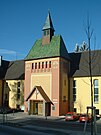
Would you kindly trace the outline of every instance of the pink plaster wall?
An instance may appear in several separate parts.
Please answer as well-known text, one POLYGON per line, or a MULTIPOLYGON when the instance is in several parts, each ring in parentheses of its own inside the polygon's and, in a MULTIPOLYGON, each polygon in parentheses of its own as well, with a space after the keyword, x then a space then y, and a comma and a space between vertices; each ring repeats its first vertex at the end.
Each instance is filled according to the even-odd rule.
MULTIPOLYGON (((47 74, 45 73, 49 73, 48 72, 52 74, 52 78, 51 78, 52 83, 50 84, 52 84, 51 89, 52 87, 51 92, 51 96, 50 98, 54 105, 55 109, 56 110, 53 110, 53 106, 51 104, 51 116, 58 116, 67 112, 68 108, 68 103, 67 99, 66 102, 63 102, 62 97, 62 93, 63 87, 62 89, 63 83, 62 85, 63 81, 62 83, 63 75, 63 73, 68 73, 68 68, 63 66, 64 61, 66 62, 68 62, 63 59, 58 57, 57 58, 47 59, 47 61, 51 61, 51 68, 49 68, 49 63, 48 66, 45 70, 45 65, 43 70, 42 68, 42 64, 40 68, 41 69, 32 69, 32 63, 37 62, 33 60, 34 61, 27 62, 26 60, 25 65, 25 88, 24 99, 26 99, 30 92, 31 80, 31 74, 32 74, 36 73, 34 74, 42 73, 40 72, 47 74)), ((27 102, 25 102, 25 111, 26 113, 28 109, 27 102)), ((39 61, 45 61, 43 60, 45 59, 41 60, 39 61)), ((68 91, 68 88, 67 89, 68 91)))

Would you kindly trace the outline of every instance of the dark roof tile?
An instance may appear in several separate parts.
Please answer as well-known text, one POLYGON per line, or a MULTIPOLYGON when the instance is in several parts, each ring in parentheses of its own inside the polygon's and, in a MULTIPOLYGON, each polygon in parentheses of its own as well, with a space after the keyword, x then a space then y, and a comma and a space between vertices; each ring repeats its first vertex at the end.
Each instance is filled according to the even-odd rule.
POLYGON ((19 80, 17 79, 23 80, 24 78, 25 71, 24 60, 15 60, 17 61, 12 61, 10 62, 5 76, 5 80, 19 80))
POLYGON ((0 71, 0 79, 4 79, 5 75, 6 74, 9 63, 9 61, 2 60, 1 62, 0 71))
MULTIPOLYGON (((86 52, 76 53, 70 53, 69 55, 71 59, 70 70, 70 76, 73 77, 85 77, 90 76, 89 67, 89 51, 84 51, 86 52)), ((101 76, 101 50, 94 50, 96 51, 91 51, 91 66, 92 76, 101 76)))

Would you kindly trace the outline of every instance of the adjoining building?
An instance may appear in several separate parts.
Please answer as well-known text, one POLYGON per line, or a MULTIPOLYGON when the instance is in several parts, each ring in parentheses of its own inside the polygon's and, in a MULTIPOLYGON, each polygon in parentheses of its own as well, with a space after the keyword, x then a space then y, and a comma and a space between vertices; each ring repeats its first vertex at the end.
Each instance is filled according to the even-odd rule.
POLYGON ((8 91, 4 91, 4 90, 6 83, 4 77, 5 79, 5 75, 8 68, 9 62, 10 61, 6 61, 2 59, 2 56, 0 56, 0 106, 7 105, 8 105, 9 101, 9 91, 7 90, 8 91))
POLYGON ((6 88, 4 90, 5 92, 8 88, 9 90, 9 104, 8 104, 10 108, 18 109, 22 109, 22 108, 24 104, 24 86, 25 70, 25 65, 24 60, 15 60, 17 61, 13 61, 9 62, 8 68, 5 75, 5 79, 4 77, 6 84, 6 88))
MULTIPOLYGON (((76 112, 81 113, 86 113, 87 109, 86 111, 87 106, 91 106, 91 83, 90 79, 89 62, 89 52, 87 51, 83 52, 77 53, 70 53, 69 56, 71 57, 70 76, 70 89, 71 95, 70 93, 71 100, 69 100, 71 103, 70 107, 73 103, 73 107, 76 112)), ((101 114, 101 50, 94 50, 96 51, 91 51, 91 65, 92 79, 93 99, 93 104, 96 108, 96 112, 97 114, 101 114)))
POLYGON ((0 68, 0 108, 2 109, 6 108, 21 109, 21 108, 24 104, 24 71, 25 73, 24 68, 24 60, 8 61, 2 60, 2 58, 1 56, 0 63, 1 63, 0 68))
MULTIPOLYGON (((89 61, 89 52, 88 50, 81 52, 68 53, 66 46, 61 35, 54 35, 54 29, 50 14, 48 11, 45 23, 42 29, 42 39, 37 39, 28 54, 24 60, 12 61, 4 61, 1 56, 0 67, 0 106, 4 105, 13 108, 18 108, 18 109, 22 107, 24 102, 24 112, 35 115, 52 116, 59 116, 65 114, 69 111, 73 112, 74 111, 78 113, 86 113, 86 107, 91 105, 91 91, 90 84, 89 61)), ((101 50, 95 50, 91 52, 91 64, 93 88, 93 102, 96 109, 96 114, 101 114, 101 50)))

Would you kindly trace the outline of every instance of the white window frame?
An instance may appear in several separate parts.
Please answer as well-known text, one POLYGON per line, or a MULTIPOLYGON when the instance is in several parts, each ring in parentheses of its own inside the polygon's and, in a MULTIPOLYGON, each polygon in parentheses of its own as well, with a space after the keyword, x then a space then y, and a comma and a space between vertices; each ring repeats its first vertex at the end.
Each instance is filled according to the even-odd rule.
POLYGON ((93 83, 94 85, 94 103, 99 103, 99 88, 98 79, 94 79, 93 83), (94 82, 97 81, 97 83, 94 82), (95 91, 96 89, 96 93, 95 91))
POLYGON ((76 86, 76 82, 77 84, 76 80, 73 80, 73 102, 76 102, 77 98, 76 100, 77 97, 76 92, 77 94, 76 88, 77 90, 76 86), (75 89, 75 94, 74 92, 75 89), (75 99, 74 97, 75 95, 75 99), (75 84, 75 85, 74 86, 74 84, 75 84))

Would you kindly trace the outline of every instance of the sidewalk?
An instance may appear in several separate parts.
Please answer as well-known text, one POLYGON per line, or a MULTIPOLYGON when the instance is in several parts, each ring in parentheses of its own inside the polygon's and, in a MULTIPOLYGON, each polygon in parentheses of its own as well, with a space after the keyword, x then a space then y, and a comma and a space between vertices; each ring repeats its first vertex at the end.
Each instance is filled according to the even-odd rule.
MULTIPOLYGON (((58 120, 65 119, 65 116, 57 116, 59 117, 51 116, 46 116, 48 117, 43 116, 31 115, 27 115, 29 114, 23 112, 19 112, 17 113, 13 113, 15 114, 11 113, 4 116, 7 117, 8 122, 10 119, 10 121, 13 120, 11 121, 16 120, 14 121, 15 123, 17 119, 18 120, 22 119, 20 120, 24 119, 33 118, 38 119, 42 119, 47 120, 45 119, 50 120, 55 120, 53 121, 58 120)), ((0 114, 0 119, 4 118, 3 117, 3 114, 0 114)))
MULTIPOLYGON (((32 115, 28 115, 28 113, 20 112, 16 112, 18 113, 11 113, 7 114, 7 118, 12 119, 18 119, 29 118, 33 117, 31 118, 38 118, 43 119, 54 120, 65 119, 65 116, 56 116, 58 117, 52 116, 46 116, 48 117, 42 116, 32 115)), ((98 121, 97 119, 97 124, 101 124, 101 117, 98 121)), ((0 114, 0 119, 2 119, 3 115, 4 114, 0 114)))

